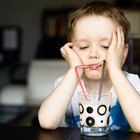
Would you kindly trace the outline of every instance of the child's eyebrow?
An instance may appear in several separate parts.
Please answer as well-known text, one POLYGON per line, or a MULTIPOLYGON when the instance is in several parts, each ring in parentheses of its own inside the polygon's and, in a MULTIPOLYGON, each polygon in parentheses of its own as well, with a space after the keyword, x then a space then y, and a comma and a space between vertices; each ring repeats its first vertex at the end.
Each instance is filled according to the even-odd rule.
POLYGON ((99 40, 101 41, 107 41, 111 42, 112 38, 110 37, 104 37, 99 40))
POLYGON ((76 40, 73 42, 88 42, 88 41, 84 39, 79 39, 81 40, 76 40))
POLYGON ((83 40, 76 40, 73 42, 77 44, 80 43, 88 43, 88 41, 86 40, 81 39, 83 40))

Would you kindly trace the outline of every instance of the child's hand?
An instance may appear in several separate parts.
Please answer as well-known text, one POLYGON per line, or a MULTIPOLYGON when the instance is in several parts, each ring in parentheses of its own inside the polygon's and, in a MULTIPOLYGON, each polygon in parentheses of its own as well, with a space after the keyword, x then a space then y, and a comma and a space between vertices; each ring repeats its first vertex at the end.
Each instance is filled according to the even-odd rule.
POLYGON ((121 70, 122 66, 124 63, 126 58, 126 54, 125 52, 126 48, 125 44, 124 35, 122 28, 123 27, 119 27, 118 26, 117 31, 113 31, 112 40, 111 44, 108 50, 106 61, 107 61, 107 66, 109 73, 112 69, 113 71, 116 70, 121 70))
POLYGON ((63 47, 62 46, 60 50, 62 55, 70 67, 70 68, 74 68, 78 65, 81 65, 82 63, 81 59, 79 57, 76 53, 73 48, 74 44, 72 43, 66 43, 63 47))

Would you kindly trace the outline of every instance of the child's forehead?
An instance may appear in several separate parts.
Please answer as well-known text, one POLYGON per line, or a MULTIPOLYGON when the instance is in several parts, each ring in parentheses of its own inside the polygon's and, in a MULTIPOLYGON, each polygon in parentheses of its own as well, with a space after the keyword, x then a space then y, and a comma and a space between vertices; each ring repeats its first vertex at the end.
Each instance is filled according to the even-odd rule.
POLYGON ((110 34, 101 35, 97 36, 86 36, 85 34, 81 34, 83 35, 76 36, 73 38, 73 42, 80 44, 86 44, 84 43, 88 44, 93 42, 96 43, 94 42, 99 43, 103 42, 110 43, 112 39, 112 35, 110 34))
POLYGON ((110 39, 112 34, 113 29, 114 30, 116 30, 117 27, 115 23, 108 18, 103 16, 99 16, 93 15, 85 17, 84 17, 78 20, 74 30, 74 37, 76 40, 80 40, 86 38, 94 38, 105 39, 103 40, 107 39, 110 39))
POLYGON ((102 18, 111 20, 111 21, 115 20, 111 18, 111 17, 103 15, 97 14, 93 14, 95 13, 88 15, 84 15, 78 18, 80 19, 77 19, 77 23, 79 20, 85 20, 89 18, 93 18, 98 19, 102 18))
MULTIPOLYGON (((87 15, 89 16, 84 16, 78 19, 75 25, 75 29, 81 27, 82 25, 90 25, 94 27, 98 26, 99 27, 106 28, 106 26, 110 28, 113 26, 114 27, 119 26, 110 18, 105 16, 99 15, 87 15), (94 25, 96 26, 93 26, 94 25), (102 26, 103 25, 105 26, 102 26)), ((85 26, 87 27, 89 26, 85 26)))

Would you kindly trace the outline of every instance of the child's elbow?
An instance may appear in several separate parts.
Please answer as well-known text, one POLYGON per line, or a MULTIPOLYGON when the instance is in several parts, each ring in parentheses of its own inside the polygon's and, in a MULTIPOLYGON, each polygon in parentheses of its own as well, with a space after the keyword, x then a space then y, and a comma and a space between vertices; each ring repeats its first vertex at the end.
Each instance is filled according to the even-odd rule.
POLYGON ((54 124, 54 122, 50 120, 48 120, 48 119, 41 116, 38 116, 39 124, 43 129, 48 129, 52 130, 58 128, 58 125, 54 124))
POLYGON ((138 123, 137 126, 136 124, 134 128, 132 128, 135 133, 140 133, 140 125, 138 123))
POLYGON ((44 129, 48 129, 53 130, 57 128, 58 128, 58 127, 49 122, 39 122, 40 126, 44 129))

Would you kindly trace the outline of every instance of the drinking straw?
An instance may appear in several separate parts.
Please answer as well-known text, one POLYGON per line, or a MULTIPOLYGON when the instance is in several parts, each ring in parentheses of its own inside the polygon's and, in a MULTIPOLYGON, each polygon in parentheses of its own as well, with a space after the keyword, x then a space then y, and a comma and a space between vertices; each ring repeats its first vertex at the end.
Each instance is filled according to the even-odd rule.
MULTIPOLYGON (((102 61, 97 64, 91 64, 83 65, 79 65, 75 67, 75 71, 80 85, 83 93, 84 93, 84 95, 86 99, 87 101, 88 99, 83 86, 81 80, 81 79, 78 73, 78 69, 88 68, 92 68, 95 69, 99 66, 100 66, 103 61, 102 61)), ((101 85, 101 84, 100 83, 100 85, 101 85)))
POLYGON ((103 60, 102 65, 102 73, 100 83, 99 92, 99 96, 98 100, 100 100, 102 92, 103 85, 104 79, 104 74, 105 64, 105 60, 103 60))
POLYGON ((79 65, 75 67, 75 71, 80 85, 83 93, 84 93, 84 95, 87 101, 87 98, 84 88, 80 79, 80 77, 78 73, 78 69, 82 68, 80 69, 84 68, 88 68, 87 67, 86 65, 79 65))

